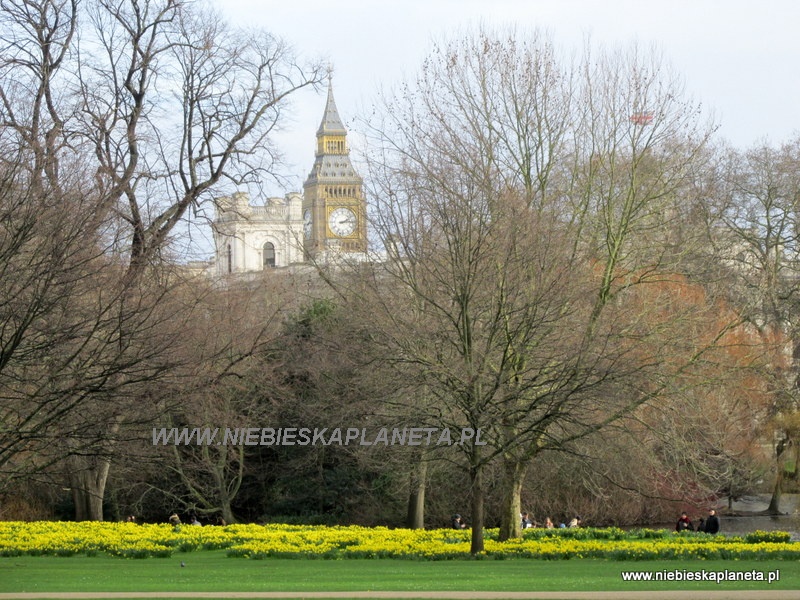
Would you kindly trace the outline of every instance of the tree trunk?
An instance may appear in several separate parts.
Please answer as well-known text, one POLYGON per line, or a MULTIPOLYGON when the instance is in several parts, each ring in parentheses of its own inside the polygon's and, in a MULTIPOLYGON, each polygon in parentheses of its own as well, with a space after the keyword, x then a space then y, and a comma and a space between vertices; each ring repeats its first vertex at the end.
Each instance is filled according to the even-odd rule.
MULTIPOLYGON (((220 509, 222 519, 229 525, 236 522, 232 509, 232 503, 238 493, 244 474, 244 445, 233 450, 235 458, 231 458, 227 446, 221 449, 219 455, 214 457, 210 452, 203 453, 204 461, 211 465, 211 470, 214 482, 214 489, 210 488, 204 493, 193 484, 191 476, 187 475, 186 467, 181 465, 180 474, 191 490, 196 501, 206 510, 220 509)), ((203 450, 210 451, 209 447, 203 450)))
POLYGON ((420 456, 420 460, 410 474, 410 488, 407 513, 406 526, 411 529, 424 529, 424 523, 425 490, 427 481, 427 461, 424 456, 420 456))
POLYGON ((470 553, 474 555, 484 551, 484 539, 483 535, 484 523, 484 501, 483 478, 483 467, 480 465, 470 467, 470 475, 472 487, 471 520, 472 520, 471 539, 471 546, 470 553))
POLYGON ((785 475, 784 455, 789 440, 785 438, 778 442, 776 449, 776 479, 771 499, 767 511, 772 514, 780 514, 780 503, 782 495, 782 486, 785 475))
POLYGON ((499 540, 503 541, 513 538, 519 538, 521 534, 521 492, 528 464, 513 458, 507 458, 504 462, 504 495, 503 499, 499 540))
POLYGON ((103 521, 103 502, 106 483, 110 468, 110 460, 98 457, 91 457, 91 465, 77 457, 73 457, 70 461, 73 466, 69 476, 73 500, 75 507, 75 521, 103 521))
POLYGON ((782 485, 784 474, 782 464, 778 469, 771 499, 767 511, 772 514, 780 514, 780 505, 782 494, 782 485))
POLYGON ((74 506, 74 517, 76 521, 85 521, 89 520, 88 515, 88 507, 86 501, 86 496, 83 492, 84 486, 83 478, 78 475, 71 475, 70 478, 71 493, 74 506))
POLYGON ((782 461, 779 458, 777 462, 777 469, 776 478, 771 499, 767 511, 772 514, 780 514, 780 505, 782 494, 782 487, 784 476, 784 469, 782 461))
MULTIPOLYGON (((229 494, 224 482, 218 482, 218 507, 221 514, 221 518, 224 520, 226 524, 231 524, 236 522, 235 518, 232 511, 232 502, 233 496, 229 494)), ((206 506, 206 508, 211 508, 210 506, 206 506)))
POLYGON ((222 518, 226 524, 231 524, 237 522, 233 514, 230 501, 227 501, 221 504, 221 514, 222 518))

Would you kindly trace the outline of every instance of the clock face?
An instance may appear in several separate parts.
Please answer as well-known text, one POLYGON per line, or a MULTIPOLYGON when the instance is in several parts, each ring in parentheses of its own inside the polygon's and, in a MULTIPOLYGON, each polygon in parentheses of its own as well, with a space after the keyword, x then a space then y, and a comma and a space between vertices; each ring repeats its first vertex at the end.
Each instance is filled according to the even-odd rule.
POLYGON ((331 231, 336 235, 340 237, 345 237, 350 235, 356 230, 357 224, 357 216, 351 209, 342 207, 333 210, 329 215, 328 223, 331 231))
POLYGON ((304 221, 303 225, 304 231, 304 235, 306 239, 310 239, 312 232, 312 217, 310 209, 306 209, 303 216, 304 221))

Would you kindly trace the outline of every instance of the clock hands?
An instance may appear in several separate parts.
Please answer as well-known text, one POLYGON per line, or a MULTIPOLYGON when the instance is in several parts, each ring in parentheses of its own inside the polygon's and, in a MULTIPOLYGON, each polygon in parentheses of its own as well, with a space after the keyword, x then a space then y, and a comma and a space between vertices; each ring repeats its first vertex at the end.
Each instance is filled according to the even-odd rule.
POLYGON ((329 220, 329 226, 332 232, 336 235, 342 237, 351 235, 357 229, 358 219, 355 213, 351 210, 347 208, 337 208, 330 213, 329 220))

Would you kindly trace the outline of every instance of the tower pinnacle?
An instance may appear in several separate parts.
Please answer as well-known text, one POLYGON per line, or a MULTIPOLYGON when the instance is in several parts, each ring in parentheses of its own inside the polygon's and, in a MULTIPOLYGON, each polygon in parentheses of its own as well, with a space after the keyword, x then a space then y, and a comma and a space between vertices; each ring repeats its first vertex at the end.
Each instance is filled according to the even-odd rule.
POLYGON ((328 76, 329 82, 326 106, 322 121, 317 132, 317 136, 326 135, 346 135, 347 132, 342 122, 337 109, 333 95, 331 71, 329 69, 328 76))

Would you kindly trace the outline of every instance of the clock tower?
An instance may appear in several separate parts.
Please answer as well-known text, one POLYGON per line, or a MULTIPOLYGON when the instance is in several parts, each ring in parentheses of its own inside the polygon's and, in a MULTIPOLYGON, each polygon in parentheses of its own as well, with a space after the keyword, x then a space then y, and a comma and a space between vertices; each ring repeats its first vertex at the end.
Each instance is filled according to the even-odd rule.
POLYGON ((351 162, 346 138, 347 132, 340 118, 333 96, 332 84, 329 78, 327 101, 324 115, 316 135, 317 141, 314 165, 304 185, 304 194, 302 206, 304 226, 303 247, 308 258, 340 254, 366 253, 367 248, 366 229, 366 203, 363 191, 363 180, 356 172, 351 162))

